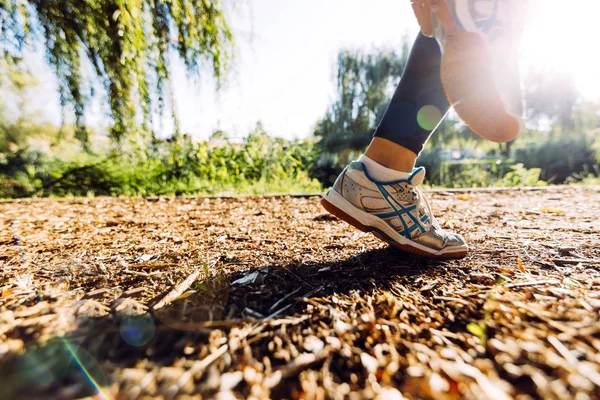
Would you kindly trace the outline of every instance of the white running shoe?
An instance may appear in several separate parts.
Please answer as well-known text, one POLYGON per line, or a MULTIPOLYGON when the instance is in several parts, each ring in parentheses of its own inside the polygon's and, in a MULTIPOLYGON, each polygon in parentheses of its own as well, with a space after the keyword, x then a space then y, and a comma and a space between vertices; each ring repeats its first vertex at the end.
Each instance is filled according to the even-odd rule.
POLYGON ((465 257, 468 251, 468 247, 465 241, 460 235, 442 230, 435 219, 429 204, 423 193, 418 187, 423 182, 425 175, 425 168, 415 168, 408 179, 389 182, 378 182, 370 177, 363 163, 354 160, 340 175, 333 186, 324 196, 321 202, 327 211, 364 232, 372 232, 379 238, 399 249, 417 255, 437 259, 452 259, 465 257))

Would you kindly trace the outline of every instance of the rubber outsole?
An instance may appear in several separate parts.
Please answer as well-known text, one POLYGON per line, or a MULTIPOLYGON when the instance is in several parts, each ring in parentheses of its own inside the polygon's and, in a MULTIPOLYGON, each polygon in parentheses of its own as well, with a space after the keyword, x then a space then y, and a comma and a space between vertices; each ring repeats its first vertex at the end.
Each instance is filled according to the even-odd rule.
POLYGON ((365 225, 331 203, 324 198, 321 199, 321 204, 329 213, 360 230, 367 233, 372 233, 377 237, 397 249, 416 256, 439 261, 464 258, 468 254, 468 250, 457 252, 443 254, 439 255, 426 252, 418 248, 405 244, 398 243, 382 231, 374 227, 365 225))

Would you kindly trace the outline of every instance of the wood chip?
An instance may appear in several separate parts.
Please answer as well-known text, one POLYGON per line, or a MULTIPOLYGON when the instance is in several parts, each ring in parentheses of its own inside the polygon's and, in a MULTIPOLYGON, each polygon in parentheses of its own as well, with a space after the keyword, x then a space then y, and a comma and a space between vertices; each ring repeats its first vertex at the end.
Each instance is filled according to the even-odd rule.
POLYGON ((89 299, 99 298, 102 297, 110 291, 108 288, 102 288, 86 293, 84 297, 84 298, 89 299))
POLYGON ((167 293, 163 299, 153 306, 153 310, 157 310, 165 306, 179 297, 195 282, 200 274, 200 270, 196 270, 191 274, 183 281, 176 285, 172 290, 167 293))
POLYGON ((122 297, 128 297, 133 298, 141 296, 146 290, 146 288, 144 287, 136 287, 138 288, 133 288, 123 292, 122 297))

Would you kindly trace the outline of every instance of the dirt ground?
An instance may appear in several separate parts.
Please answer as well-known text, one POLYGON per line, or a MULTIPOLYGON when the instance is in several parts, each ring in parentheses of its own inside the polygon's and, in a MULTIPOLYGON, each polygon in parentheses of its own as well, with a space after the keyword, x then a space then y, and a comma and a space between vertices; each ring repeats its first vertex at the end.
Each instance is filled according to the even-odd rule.
POLYGON ((600 187, 563 187, 540 190, 429 193, 441 225, 463 233, 473 249, 465 260, 432 263, 407 256, 325 214, 317 198, 276 197, 227 199, 152 199, 110 198, 0 202, 0 398, 70 399, 89 396, 102 399, 169 398, 252 398, 512 399, 584 399, 600 397, 600 187))

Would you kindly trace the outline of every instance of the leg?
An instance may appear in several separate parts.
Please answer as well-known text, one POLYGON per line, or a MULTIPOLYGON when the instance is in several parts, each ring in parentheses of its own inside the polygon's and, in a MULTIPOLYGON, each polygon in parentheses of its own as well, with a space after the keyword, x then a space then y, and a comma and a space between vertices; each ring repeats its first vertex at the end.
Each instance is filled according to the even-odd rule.
POLYGON ((442 230, 436 222, 423 193, 418 188, 425 176, 425 170, 421 168, 414 169, 415 160, 433 130, 449 107, 440 79, 441 54, 437 42, 420 34, 414 44, 406 68, 396 91, 366 153, 357 161, 352 162, 337 179, 333 187, 323 197, 322 204, 327 211, 363 231, 372 232, 378 237, 395 247, 417 255, 439 259, 462 258, 468 253, 468 246, 461 236, 442 230))
POLYGON ((399 171, 409 172, 413 170, 416 158, 423 148, 430 135, 449 108, 440 77, 441 53, 437 40, 419 34, 414 44, 401 79, 381 122, 375 133, 375 137, 365 153, 367 157, 387 168, 399 171))
POLYGON ((518 62, 518 46, 524 23, 523 17, 527 3, 521 0, 501 1, 473 0, 411 0, 413 8, 423 34, 436 37, 443 47, 440 74, 446 95, 460 118, 477 134, 485 139, 496 142, 506 142, 515 138, 523 128, 521 96, 518 62))

